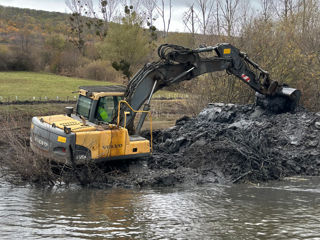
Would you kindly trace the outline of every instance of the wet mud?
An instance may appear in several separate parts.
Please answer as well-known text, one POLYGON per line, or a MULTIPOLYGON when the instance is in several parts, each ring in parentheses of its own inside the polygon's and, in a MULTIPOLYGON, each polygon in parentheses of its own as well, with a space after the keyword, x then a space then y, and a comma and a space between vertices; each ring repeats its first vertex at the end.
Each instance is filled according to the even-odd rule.
MULTIPOLYGON (((153 157, 144 161, 130 162, 126 165, 122 164, 122 168, 119 172, 107 173, 107 184, 124 186, 128 185, 145 186, 167 186, 179 184, 230 183, 241 183, 246 182, 257 183, 272 180, 280 180, 285 177, 297 175, 320 175, 320 113, 313 113, 300 108, 294 113, 275 114, 252 105, 215 104, 211 104, 195 118, 184 117, 178 120, 173 128, 162 130, 153 131, 153 157)), ((144 137, 150 138, 148 131, 143 133, 144 137)))
POLYGON ((240 182, 257 182, 280 179, 284 177, 295 175, 320 175, 320 113, 313 113, 300 109, 293 113, 275 114, 251 105, 242 106, 229 104, 211 104, 206 108, 195 118, 186 117, 177 121, 176 126, 166 130, 154 132, 154 154, 148 165, 153 171, 166 169, 167 173, 163 177, 164 183, 175 182, 186 182, 190 181, 198 183, 217 182, 235 183, 240 182))
MULTIPOLYGON (((47 173, 47 168, 39 174, 38 178, 45 174, 51 183, 58 182, 76 182, 86 186, 101 187, 117 187, 170 186, 179 184, 234 183, 250 182, 255 183, 272 180, 280 180, 285 177, 297 175, 320 175, 320 113, 309 112, 301 108, 294 113, 287 113, 275 114, 252 105, 217 104, 209 104, 196 118, 184 117, 178 120, 175 126, 164 130, 157 130, 153 132, 153 154, 150 158, 141 160, 109 162, 102 165, 91 164, 85 167, 66 168, 62 171, 51 163, 51 171, 47 173)), ((150 133, 146 130, 142 135, 150 139, 150 133)), ((31 162, 35 163, 34 158, 31 162)))

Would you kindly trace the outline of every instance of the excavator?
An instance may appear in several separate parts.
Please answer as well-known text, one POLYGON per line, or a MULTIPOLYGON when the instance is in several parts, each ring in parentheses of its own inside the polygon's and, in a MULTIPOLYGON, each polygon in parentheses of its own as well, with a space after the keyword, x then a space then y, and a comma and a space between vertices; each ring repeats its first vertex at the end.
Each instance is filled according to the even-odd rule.
POLYGON ((264 70, 244 53, 229 43, 223 43, 213 46, 208 46, 191 49, 171 44, 163 44, 158 49, 159 61, 145 64, 143 68, 139 70, 129 82, 127 86, 116 85, 110 86, 83 86, 79 88, 79 95, 76 106, 75 113, 73 107, 66 107, 66 114, 47 116, 32 117, 31 128, 30 145, 35 154, 52 160, 60 164, 73 165, 81 165, 93 162, 97 163, 113 160, 144 158, 152 155, 152 124, 150 128, 151 140, 144 138, 139 135, 145 119, 150 113, 150 102, 154 93, 167 86, 192 79, 203 74, 224 70, 229 74, 234 75, 256 92, 256 104, 278 113, 281 112, 294 111, 298 104, 301 95, 300 91, 271 79, 269 73, 264 70), (139 117, 135 128, 134 121, 136 116, 139 117))

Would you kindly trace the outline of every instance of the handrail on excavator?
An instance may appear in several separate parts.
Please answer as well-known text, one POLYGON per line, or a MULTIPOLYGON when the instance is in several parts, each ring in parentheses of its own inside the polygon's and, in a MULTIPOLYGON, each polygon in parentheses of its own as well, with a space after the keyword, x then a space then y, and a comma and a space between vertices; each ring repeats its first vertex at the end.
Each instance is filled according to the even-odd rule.
MULTIPOLYGON (((140 110, 134 110, 127 101, 123 100, 120 100, 118 104, 118 109, 117 124, 117 128, 121 127, 120 126, 120 121, 121 105, 122 103, 128 106, 132 112, 137 113, 147 113, 149 115, 150 121, 150 150, 152 153, 152 144, 153 140, 152 133, 152 115, 150 111, 140 110)), ((124 122, 124 127, 126 126, 126 122, 124 122)))

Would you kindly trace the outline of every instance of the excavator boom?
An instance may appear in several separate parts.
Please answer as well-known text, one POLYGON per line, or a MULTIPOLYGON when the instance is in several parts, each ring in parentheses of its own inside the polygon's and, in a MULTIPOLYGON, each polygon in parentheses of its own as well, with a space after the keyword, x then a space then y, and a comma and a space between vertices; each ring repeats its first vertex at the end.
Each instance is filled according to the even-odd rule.
MULTIPOLYGON (((126 101, 131 105, 133 109, 139 109, 145 103, 143 110, 150 110, 150 101, 153 94, 164 87, 183 81, 192 79, 203 74, 224 70, 228 73, 234 75, 256 92, 257 98, 256 103, 261 106, 277 112, 293 111, 296 107, 299 101, 301 93, 296 89, 287 87, 286 85, 280 85, 277 81, 271 80, 269 73, 261 68, 260 66, 249 58, 246 53, 241 52, 235 47, 227 43, 223 43, 212 47, 203 47, 192 50, 184 47, 170 44, 163 44, 158 49, 159 61, 147 64, 139 71, 135 75, 128 84, 125 96, 126 101), (208 57, 203 57, 201 53, 210 53, 215 52, 215 55, 208 57)), ((132 112, 126 119, 126 127, 133 133, 133 121, 136 114, 132 112)), ((139 132, 147 114, 142 114, 136 129, 139 132)), ((131 111, 124 106, 120 117, 123 118, 123 112, 131 111)))

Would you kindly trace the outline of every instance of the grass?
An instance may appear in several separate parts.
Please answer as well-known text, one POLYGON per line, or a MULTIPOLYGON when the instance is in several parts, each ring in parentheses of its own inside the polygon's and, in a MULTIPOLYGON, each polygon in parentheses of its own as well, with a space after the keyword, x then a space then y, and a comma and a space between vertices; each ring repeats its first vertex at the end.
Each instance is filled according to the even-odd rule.
POLYGON ((110 85, 115 83, 97 81, 77 78, 67 77, 51 74, 46 73, 24 72, 0 72, 0 95, 3 101, 12 101, 16 100, 16 96, 18 96, 18 100, 22 101, 25 100, 32 100, 34 96, 37 100, 40 98, 44 100, 45 96, 50 99, 56 99, 58 95, 59 98, 66 99, 67 97, 72 98, 78 94, 76 93, 71 93, 78 90, 79 86, 86 85, 110 85))
POLYGON ((71 106, 75 107, 75 104, 69 103, 62 103, 64 104, 58 103, 44 103, 46 104, 42 104, 14 105, 0 105, 0 115, 9 115, 22 114, 31 118, 31 116, 43 116, 55 114, 64 114, 65 112, 65 107, 67 106, 71 106))
MULTIPOLYGON (((44 100, 46 96, 47 99, 56 100, 58 95, 60 100, 73 99, 78 93, 71 93, 78 90, 79 86, 88 85, 111 85, 113 84, 118 85, 118 83, 107 82, 85 79, 61 76, 47 73, 27 72, 0 72, 0 101, 15 101, 17 96, 19 101, 32 100, 44 100)), ((184 98, 185 94, 167 91, 163 90, 156 93, 154 97, 171 98, 184 98)))
POLYGON ((185 98, 189 95, 183 93, 175 92, 165 90, 161 90, 157 92, 152 96, 155 98, 165 98, 169 99, 176 98, 185 98))

